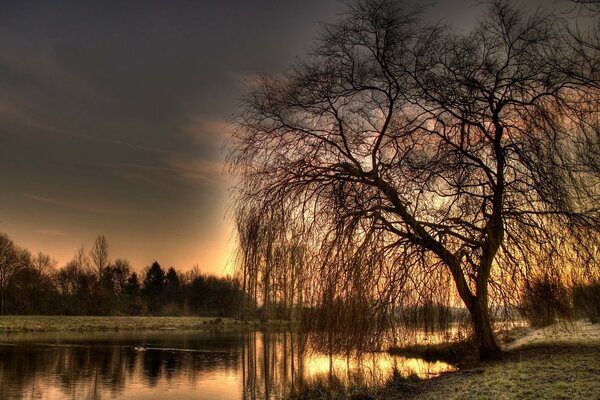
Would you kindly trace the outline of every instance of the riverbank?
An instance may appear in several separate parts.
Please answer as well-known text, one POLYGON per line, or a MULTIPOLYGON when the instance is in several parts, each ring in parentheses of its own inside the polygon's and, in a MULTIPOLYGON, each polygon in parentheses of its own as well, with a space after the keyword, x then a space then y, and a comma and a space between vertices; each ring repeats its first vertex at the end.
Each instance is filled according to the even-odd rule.
POLYGON ((21 332, 47 332, 70 331, 96 331, 119 330, 187 330, 213 328, 242 328, 247 327, 251 328, 270 327, 289 327, 291 323, 284 321, 270 321, 266 323, 256 320, 243 321, 238 319, 230 318, 195 317, 159 317, 137 316, 0 316, 0 332, 12 333, 21 332))
POLYGON ((436 378, 426 380, 395 378, 386 387, 370 394, 372 398, 385 399, 420 399, 425 400, 446 399, 600 399, 600 384, 598 380, 600 373, 600 324, 579 321, 575 323, 535 330, 527 329, 518 333, 517 338, 505 345, 505 355, 501 360, 492 362, 480 362, 458 371, 444 374, 436 378))

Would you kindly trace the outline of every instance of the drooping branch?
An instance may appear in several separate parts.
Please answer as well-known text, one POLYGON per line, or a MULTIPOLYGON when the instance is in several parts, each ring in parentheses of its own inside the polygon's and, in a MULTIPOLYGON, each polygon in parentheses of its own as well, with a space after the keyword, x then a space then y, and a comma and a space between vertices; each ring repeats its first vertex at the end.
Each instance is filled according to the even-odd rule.
POLYGON ((459 34, 443 28, 423 26, 414 10, 405 10, 392 0, 358 0, 339 23, 327 26, 311 57, 280 78, 262 78, 246 98, 232 143, 230 160, 241 179, 234 205, 241 216, 253 206, 262 218, 265 240, 258 255, 244 258, 244 269, 257 268, 264 285, 276 285, 272 274, 276 250, 297 239, 305 244, 303 300, 312 307, 349 303, 383 310, 401 299, 437 290, 428 277, 433 274, 441 281, 452 278, 457 294, 471 313, 482 357, 498 351, 492 333, 488 298, 515 301, 508 292, 528 276, 528 268, 542 268, 550 256, 587 245, 585 239, 600 227, 598 158, 592 153, 597 149, 600 90, 600 50, 587 46, 585 52, 559 16, 540 11, 528 15, 504 1, 491 2, 479 23, 469 34, 459 34))

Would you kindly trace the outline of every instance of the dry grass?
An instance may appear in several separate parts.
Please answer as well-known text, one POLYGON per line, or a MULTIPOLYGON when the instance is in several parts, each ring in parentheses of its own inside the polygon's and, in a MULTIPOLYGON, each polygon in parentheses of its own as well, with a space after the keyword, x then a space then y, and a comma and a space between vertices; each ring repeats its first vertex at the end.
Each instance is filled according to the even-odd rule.
POLYGON ((523 332, 513 341, 505 346, 505 350, 509 351, 515 349, 528 346, 553 345, 600 345, 600 324, 593 324, 589 322, 580 320, 575 322, 566 322, 538 329, 525 328, 523 332))
POLYGON ((399 381, 391 383, 389 388, 377 394, 376 398, 389 399, 399 399, 410 398, 427 400, 432 399, 600 399, 600 325, 579 322, 571 324, 529 331, 508 345, 504 359, 495 362, 481 363, 472 368, 446 374, 438 378, 427 381, 399 381))
MULTIPOLYGON (((231 318, 187 317, 144 317, 134 316, 130 317, 78 316, 1 316, 0 321, 0 332, 25 332, 58 331, 91 331, 114 330, 167 330, 198 329, 220 327, 241 327, 245 326, 256 327, 262 324, 258 321, 245 322, 231 318)), ((277 325, 277 322, 269 322, 269 325, 277 325)))

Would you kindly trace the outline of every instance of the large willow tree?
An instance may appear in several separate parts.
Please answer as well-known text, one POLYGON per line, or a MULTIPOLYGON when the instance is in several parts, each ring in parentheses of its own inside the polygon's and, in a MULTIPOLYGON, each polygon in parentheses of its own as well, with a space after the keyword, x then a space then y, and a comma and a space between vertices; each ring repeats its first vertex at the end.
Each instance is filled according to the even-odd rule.
MULTIPOLYGON (((494 337, 489 309, 490 291, 498 298, 530 276, 530 271, 560 268, 563 256, 585 256, 599 224, 596 199, 597 173, 580 159, 588 146, 582 146, 597 125, 600 76, 600 57, 592 38, 582 39, 569 34, 568 21, 546 12, 527 13, 504 1, 492 2, 468 34, 422 23, 417 12, 390 0, 357 0, 336 23, 325 27, 311 54, 283 76, 258 78, 244 101, 232 143, 231 160, 240 177, 235 204, 243 247, 263 243, 263 255, 244 264, 246 269, 273 266, 274 242, 260 241, 260 235, 278 236, 278 243, 300 243, 312 258, 302 266, 307 293, 320 293, 309 302, 334 309, 336 299, 352 299, 356 311, 362 303, 386 307, 411 290, 420 292, 433 288, 419 283, 446 274, 469 312, 481 359, 495 357, 500 351, 494 337), (267 221, 262 231, 256 222, 267 221)), ((274 283, 266 271, 265 287, 274 283)))

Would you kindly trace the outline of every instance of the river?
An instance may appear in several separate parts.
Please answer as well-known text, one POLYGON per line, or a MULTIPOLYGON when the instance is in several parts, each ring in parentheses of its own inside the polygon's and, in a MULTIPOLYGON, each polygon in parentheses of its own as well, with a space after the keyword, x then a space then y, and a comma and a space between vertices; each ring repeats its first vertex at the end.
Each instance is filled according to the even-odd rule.
POLYGON ((25 333, 0 335, 0 399, 95 399, 123 399, 127 400, 158 399, 218 399, 229 400, 282 399, 306 385, 342 385, 348 387, 382 385, 395 373, 405 376, 414 375, 425 379, 453 369, 452 365, 389 355, 385 353, 367 353, 359 355, 329 355, 313 351, 296 333, 288 332, 217 330, 201 331, 97 332, 25 333))

